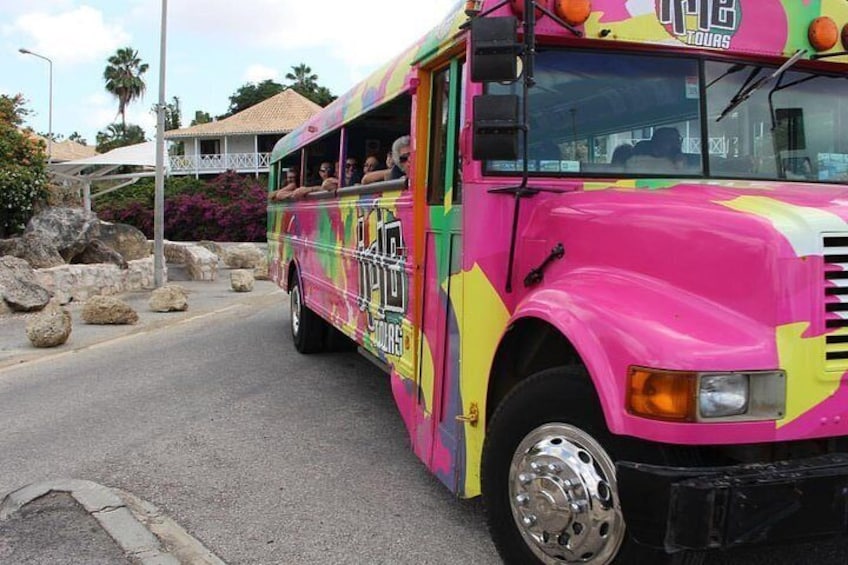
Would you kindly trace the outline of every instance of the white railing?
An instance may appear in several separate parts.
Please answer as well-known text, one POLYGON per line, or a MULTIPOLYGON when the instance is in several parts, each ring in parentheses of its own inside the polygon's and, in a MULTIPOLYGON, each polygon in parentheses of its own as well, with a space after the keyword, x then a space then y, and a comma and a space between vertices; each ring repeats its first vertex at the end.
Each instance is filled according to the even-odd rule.
POLYGON ((268 172, 270 160, 270 153, 234 153, 228 154, 186 155, 169 156, 171 174, 215 173, 230 170, 238 172, 268 172))

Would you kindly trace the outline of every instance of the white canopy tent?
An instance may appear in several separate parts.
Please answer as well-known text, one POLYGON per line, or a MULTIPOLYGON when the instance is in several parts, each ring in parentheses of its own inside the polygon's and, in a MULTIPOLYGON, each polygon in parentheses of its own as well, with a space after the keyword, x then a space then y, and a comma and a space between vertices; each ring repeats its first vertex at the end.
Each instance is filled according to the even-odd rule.
POLYGON ((56 176, 65 180, 81 183, 83 187, 83 200, 86 211, 91 211, 91 198, 113 191, 133 183, 142 178, 155 176, 156 154, 156 141, 148 141, 138 144, 117 148, 106 153, 80 159, 58 163, 49 163, 49 171, 56 176), (108 182, 110 186, 92 196, 91 189, 94 182, 108 182), (118 169, 124 166, 142 167, 140 170, 129 173, 112 174, 118 169), (119 181, 117 185, 113 183, 119 181))

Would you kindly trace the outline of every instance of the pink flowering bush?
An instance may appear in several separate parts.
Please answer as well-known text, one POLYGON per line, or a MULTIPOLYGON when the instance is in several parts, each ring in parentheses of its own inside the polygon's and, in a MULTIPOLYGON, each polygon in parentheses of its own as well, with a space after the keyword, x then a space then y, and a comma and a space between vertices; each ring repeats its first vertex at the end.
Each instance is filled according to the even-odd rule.
MULTIPOLYGON (((264 180, 251 177, 243 177, 233 172, 227 172, 210 181, 197 181, 193 179, 168 179, 165 194, 164 224, 165 238, 174 241, 196 241, 201 240, 224 241, 264 241, 266 236, 266 221, 267 189, 264 180)), ((151 182, 148 190, 135 186, 133 198, 124 197, 95 203, 96 212, 102 220, 131 224, 144 232, 149 238, 153 238, 153 186, 151 182)))

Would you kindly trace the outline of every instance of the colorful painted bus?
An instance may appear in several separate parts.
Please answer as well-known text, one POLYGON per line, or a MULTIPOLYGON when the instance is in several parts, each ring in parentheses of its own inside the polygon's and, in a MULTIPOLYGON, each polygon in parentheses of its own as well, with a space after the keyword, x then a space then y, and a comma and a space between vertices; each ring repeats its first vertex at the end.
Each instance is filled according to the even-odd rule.
POLYGON ((527 1, 461 2, 440 26, 276 144, 269 190, 281 187, 285 171, 297 170, 305 184, 322 164, 384 157, 398 137, 410 135, 408 174, 403 178, 314 192, 300 199, 269 202, 268 237, 272 278, 290 294, 292 336, 297 350, 311 354, 351 341, 389 373, 391 388, 417 457, 453 492, 464 498, 482 495, 491 533, 502 558, 508 563, 694 563, 711 549, 838 536, 846 532, 848 485, 848 151, 848 4, 843 0, 559 0, 527 1))

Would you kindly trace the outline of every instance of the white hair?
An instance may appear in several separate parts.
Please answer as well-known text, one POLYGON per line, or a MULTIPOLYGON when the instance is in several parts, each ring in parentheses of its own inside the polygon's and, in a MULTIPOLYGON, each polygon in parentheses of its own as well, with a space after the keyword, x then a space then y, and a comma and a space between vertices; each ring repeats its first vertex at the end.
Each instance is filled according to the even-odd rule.
POLYGON ((400 150, 405 147, 410 147, 411 143, 411 139, 409 135, 404 135, 395 140, 392 146, 392 153, 393 159, 396 164, 399 164, 400 162, 399 158, 400 150))

